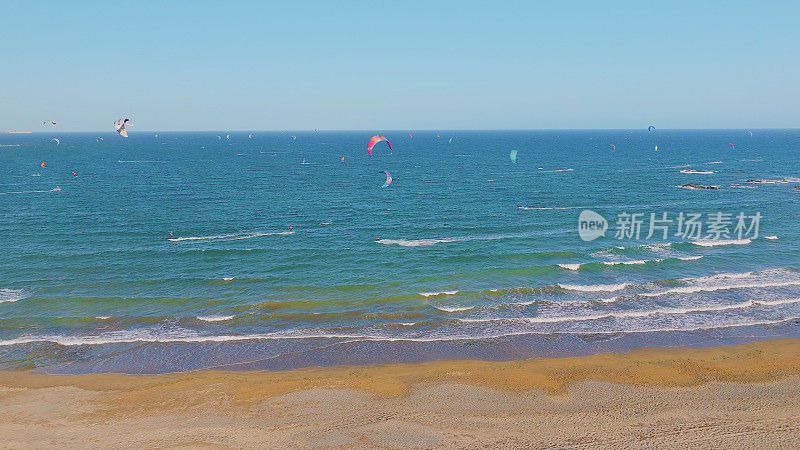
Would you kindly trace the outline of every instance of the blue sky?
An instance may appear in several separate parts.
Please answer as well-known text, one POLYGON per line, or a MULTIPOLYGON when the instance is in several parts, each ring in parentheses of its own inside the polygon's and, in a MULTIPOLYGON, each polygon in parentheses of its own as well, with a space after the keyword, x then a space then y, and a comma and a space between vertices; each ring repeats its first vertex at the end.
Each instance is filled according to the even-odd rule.
POLYGON ((40 130, 43 119, 56 119, 62 131, 105 130, 116 117, 131 117, 137 130, 454 129, 643 128, 652 122, 661 128, 780 128, 800 125, 800 1, 743 2, 729 1, 613 2, 567 1, 472 2, 466 1, 325 2, 321 1, 269 2, 100 2, 8 1, 0 6, 0 129, 40 130))

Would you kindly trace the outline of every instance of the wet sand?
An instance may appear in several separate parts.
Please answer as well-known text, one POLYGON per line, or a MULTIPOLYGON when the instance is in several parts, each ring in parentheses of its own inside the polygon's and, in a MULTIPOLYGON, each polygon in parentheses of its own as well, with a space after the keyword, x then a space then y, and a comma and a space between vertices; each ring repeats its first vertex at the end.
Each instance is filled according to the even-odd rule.
POLYGON ((408 447, 523 446, 546 447, 800 447, 800 338, 704 349, 671 348, 639 349, 627 353, 571 358, 546 358, 509 362, 451 361, 406 365, 319 368, 279 372, 237 372, 211 371, 158 375, 50 375, 27 372, 0 371, 0 447, 266 447, 349 446, 408 447))

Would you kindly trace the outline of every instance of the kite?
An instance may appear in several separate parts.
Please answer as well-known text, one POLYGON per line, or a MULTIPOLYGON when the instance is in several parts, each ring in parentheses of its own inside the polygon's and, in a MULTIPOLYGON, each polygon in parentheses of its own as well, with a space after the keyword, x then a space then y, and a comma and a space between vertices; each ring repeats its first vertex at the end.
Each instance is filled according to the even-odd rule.
POLYGON ((130 119, 125 118, 127 119, 117 119, 114 123, 114 127, 117 132, 123 137, 127 138, 128 136, 127 132, 125 127, 129 125, 132 126, 132 123, 130 123, 130 119))
POLYGON ((386 180, 383 186, 381 187, 383 188, 387 187, 392 181, 393 180, 389 172, 387 171, 379 171, 379 173, 382 173, 386 175, 386 180))
POLYGON ((369 156, 371 156, 372 150, 375 145, 379 142, 382 141, 386 141, 388 145, 390 150, 392 150, 392 148, 391 144, 387 138, 381 135, 375 135, 369 139, 367 147, 368 152, 369 156))

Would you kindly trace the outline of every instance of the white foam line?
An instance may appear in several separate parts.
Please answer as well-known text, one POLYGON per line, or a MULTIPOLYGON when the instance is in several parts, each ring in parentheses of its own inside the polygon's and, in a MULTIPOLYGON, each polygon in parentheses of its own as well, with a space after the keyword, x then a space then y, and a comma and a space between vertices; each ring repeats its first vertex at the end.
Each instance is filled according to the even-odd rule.
POLYGON ((729 245, 745 245, 751 243, 751 239, 747 238, 748 239, 730 239, 708 240, 700 240, 690 241, 692 244, 704 247, 709 247, 729 245))
POLYGON ((407 247, 428 246, 440 243, 447 243, 468 241, 495 240, 507 239, 524 237, 528 237, 532 235, 531 233, 524 233, 520 234, 508 234, 494 235, 474 236, 460 237, 438 238, 410 239, 377 239, 374 243, 386 245, 397 245, 407 247))
POLYGON ((784 184, 795 183, 800 182, 800 178, 790 177, 785 177, 778 180, 764 180, 758 179, 745 181, 748 183, 759 184, 784 184))
POLYGON ((608 265, 638 265, 645 264, 649 262, 660 262, 665 260, 663 259, 655 259, 651 260, 637 260, 615 261, 604 261, 603 264, 608 265))
POLYGON ((681 170, 678 172, 686 174, 710 174, 717 173, 714 171, 706 171, 688 170, 681 170))
POLYGON ((590 208, 574 206, 572 207, 532 207, 518 206, 518 209, 529 210, 561 210, 582 209, 588 209, 590 208))
POLYGON ((745 289, 777 287, 800 286, 800 281, 788 281, 784 282, 751 283, 745 284, 737 284, 713 286, 687 286, 674 288, 659 292, 651 293, 638 293, 637 295, 645 297, 655 297, 672 294, 686 294, 702 292, 714 292, 722 290, 745 289))
POLYGON ((459 307, 450 307, 438 306, 434 306, 435 309, 446 312, 458 312, 470 310, 474 309, 477 306, 459 307))
POLYGON ((281 232, 269 232, 245 234, 238 234, 218 235, 210 236, 188 237, 184 237, 168 238, 167 240, 171 242, 193 241, 206 240, 236 240, 247 239, 264 236, 279 235, 289 235, 294 233, 294 231, 285 231, 281 232))
POLYGON ((456 290, 451 291, 431 292, 427 292, 419 293, 419 295, 426 297, 445 295, 454 295, 458 293, 460 291, 456 290))
POLYGON ((611 292, 621 290, 626 288, 631 285, 627 283, 604 285, 579 285, 563 284, 559 283, 558 286, 564 289, 575 291, 588 292, 611 292))
POLYGON ((42 190, 20 191, 0 192, 0 195, 17 194, 41 193, 57 192, 62 190, 61 189, 58 185, 54 188, 49 190, 42 190))
POLYGON ((16 289, 2 288, 0 291, 0 303, 10 303, 18 301, 27 297, 24 291, 16 289))
POLYGON ((679 315, 693 313, 715 312, 736 309, 741 309, 756 306, 775 306, 794 303, 800 303, 800 298, 773 301, 757 301, 751 300, 731 305, 710 306, 706 307, 686 308, 664 308, 642 311, 632 311, 608 313, 583 316, 545 317, 501 318, 459 318, 455 320, 468 323, 503 322, 549 323, 575 322, 597 320, 609 318, 622 318, 645 317, 661 314, 666 315, 679 315))
POLYGON ((79 338, 62 336, 35 336, 4 340, 0 340, 0 346, 7 346, 47 342, 66 346, 118 344, 143 342, 148 343, 169 343, 178 342, 193 343, 216 342, 230 342, 252 340, 311 339, 348 339, 352 342, 363 341, 388 341, 429 342, 452 341, 468 341, 492 339, 503 337, 531 335, 600 335, 633 334, 664 332, 689 332, 751 326, 770 325, 778 324, 800 319, 800 315, 781 319, 736 323, 703 327, 703 326, 684 328, 661 328, 630 330, 574 331, 521 331, 477 336, 471 335, 444 337, 392 337, 361 335, 331 334, 287 335, 268 335, 264 334, 179 337, 131 338, 104 338, 100 336, 79 338))
POLYGON ((203 321, 208 322, 212 322, 225 321, 233 319, 234 317, 233 315, 230 315, 226 316, 198 316, 197 319, 203 321))
MULTIPOLYGON (((635 260, 613 261, 600 261, 598 262, 609 266, 624 265, 640 265, 650 263, 657 263, 673 259, 685 261, 699 260, 703 256, 697 256, 675 257, 661 258, 646 260, 635 260)), ((564 263, 556 265, 562 268, 574 271, 578 270, 583 266, 590 263, 564 263)))

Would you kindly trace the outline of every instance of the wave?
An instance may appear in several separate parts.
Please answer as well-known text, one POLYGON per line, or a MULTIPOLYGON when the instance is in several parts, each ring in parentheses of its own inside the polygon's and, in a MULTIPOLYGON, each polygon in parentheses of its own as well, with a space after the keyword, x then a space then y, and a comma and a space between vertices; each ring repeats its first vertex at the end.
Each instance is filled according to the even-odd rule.
POLYGON ((151 160, 118 160, 117 163, 167 163, 167 161, 151 160))
POLYGON ((470 241, 498 240, 525 237, 530 237, 533 233, 523 233, 519 234, 506 234, 494 235, 472 236, 460 237, 438 238, 408 239, 376 239, 374 243, 385 245, 397 245, 407 247, 429 246, 441 243, 446 243, 470 241))
POLYGON ((501 322, 549 323, 576 322, 609 319, 618 319, 644 317, 656 315, 680 315, 684 314, 714 312, 747 308, 757 306, 776 306, 795 303, 800 303, 800 298, 772 301, 764 301, 750 300, 730 305, 719 305, 715 306, 662 308, 640 311, 623 311, 581 316, 541 317, 499 318, 456 318, 457 321, 470 323, 501 322))
POLYGON ((754 289, 778 287, 800 286, 800 277, 794 276, 795 272, 791 269, 768 269, 764 271, 736 273, 723 273, 704 277, 676 279, 675 282, 686 283, 690 285, 674 287, 657 292, 638 293, 637 295, 645 297, 655 297, 672 294, 688 294, 700 292, 713 292, 722 290, 743 289, 754 289))
POLYGON ((653 259, 631 260, 608 261, 604 261, 580 263, 564 263, 556 264, 560 267, 568 270, 575 271, 579 270, 584 267, 596 264, 600 264, 609 266, 642 265, 652 263, 658 263, 671 260, 692 261, 701 259, 704 256, 699 255, 695 256, 679 256, 653 259))
POLYGON ((436 342, 485 340, 504 337, 532 335, 609 335, 672 332, 692 332, 725 329, 737 327, 748 327, 783 324, 798 320, 800 316, 769 320, 763 320, 702 326, 652 328, 629 330, 565 331, 521 331, 490 333, 481 335, 470 334, 446 336, 389 336, 356 334, 313 332, 282 332, 267 334, 223 335, 202 335, 187 331, 175 333, 157 333, 142 331, 113 332, 94 336, 68 336, 54 335, 26 336, 12 339, 0 340, 0 346, 9 346, 36 343, 52 343, 64 346, 74 346, 142 343, 189 343, 254 341, 259 340, 318 339, 342 339, 348 342, 369 341, 381 341, 436 342))
POLYGON ((775 180, 757 179, 750 179, 745 181, 746 183, 759 184, 781 184, 796 183, 800 182, 800 178, 790 177, 786 177, 779 179, 775 180))
POLYGON ((281 232, 267 232, 245 233, 221 235, 203 236, 179 237, 169 238, 166 240, 172 242, 193 241, 218 240, 235 240, 248 239, 258 237, 276 235, 289 235, 294 234, 294 231, 285 231, 281 232))
POLYGON ((426 292, 420 293, 418 294, 424 297, 434 297, 444 295, 454 295, 458 293, 460 291, 456 290, 451 290, 453 291, 430 292, 426 292))
POLYGON ((770 235, 772 236, 764 236, 764 239, 769 240, 778 240, 778 236, 770 235))
POLYGON ((518 205, 517 207, 518 209, 529 210, 560 210, 583 209, 588 209, 590 208, 584 207, 575 206, 567 207, 527 207, 518 205))
POLYGON ((38 190, 22 191, 18 191, 0 192, 0 195, 15 194, 20 194, 39 193, 43 193, 56 192, 61 191, 61 187, 57 186, 55 188, 48 190, 38 190))
POLYGON ((714 171, 700 171, 691 169, 687 170, 685 169, 679 171, 680 173, 689 174, 710 174, 717 173, 714 171))
MULTIPOLYGON (((559 283, 555 285, 551 285, 535 287, 524 287, 489 290, 496 294, 557 294, 563 290, 579 292, 612 292, 621 291, 629 288, 646 289, 655 286, 673 286, 677 283, 688 284, 652 292, 635 292, 630 295, 645 297, 656 297, 672 294, 684 294, 702 292, 711 292, 732 289, 761 288, 800 286, 800 276, 794 276, 794 269, 779 269, 770 269, 754 272, 732 273, 722 273, 703 277, 659 280, 641 283, 632 283, 581 285, 559 283)), ((566 301, 546 301, 560 305, 604 301, 606 300, 590 300, 566 301)), ((529 305, 542 300, 510 303, 507 305, 529 305)), ((703 256, 688 256, 683 258, 690 260, 697 260, 703 256)), ((481 291, 476 294, 483 294, 487 291, 481 291)), ((500 307, 506 304, 500 304, 493 307, 500 307)), ((617 301, 616 297, 608 301, 617 301)))
POLYGON ((703 286, 685 286, 668 289, 664 291, 648 293, 642 293, 636 294, 645 297, 657 297, 672 294, 688 294, 702 292, 713 292, 722 290, 745 289, 753 289, 779 287, 800 286, 800 280, 796 281, 786 281, 764 282, 719 285, 703 286))
POLYGON ((562 169, 544 170, 540 168, 539 171, 541 173, 545 173, 562 172, 573 171, 574 169, 572 168, 562 169))
POLYGON ((451 307, 439 306, 434 306, 435 309, 446 312, 458 312, 470 310, 471 310, 477 307, 475 306, 457 307, 455 306, 451 307))
POLYGON ((744 239, 728 239, 706 240, 695 240, 690 242, 695 245, 705 247, 709 247, 729 245, 743 245, 750 244, 752 241, 748 238, 744 239))
POLYGON ((26 293, 22 290, 16 289, 4 288, 0 290, 0 303, 14 302, 18 301, 27 297, 26 293))
MULTIPOLYGON (((661 243, 657 244, 646 244, 638 246, 634 246, 633 248, 637 248, 654 252, 660 252, 664 251, 668 249, 672 246, 672 243, 661 243)), ((625 247, 622 249, 627 249, 632 247, 625 247)))
POLYGON ((629 283, 612 284, 604 285, 600 284, 596 285, 582 285, 562 284, 560 283, 556 285, 563 289, 575 291, 588 292, 610 292, 622 290, 630 286, 629 283))
POLYGON ((676 187, 685 189, 694 190, 716 190, 720 188, 720 186, 718 185, 699 185, 692 183, 688 183, 690 184, 678 185, 676 187))
POLYGON ((236 316, 230 315, 225 316, 217 315, 213 315, 211 316, 197 316, 197 319, 206 322, 212 322, 225 321, 233 319, 236 316))
POLYGON ((655 259, 651 260, 638 260, 616 261, 603 261, 602 264, 607 265, 638 265, 645 264, 651 262, 660 262, 665 260, 663 259, 655 259))

